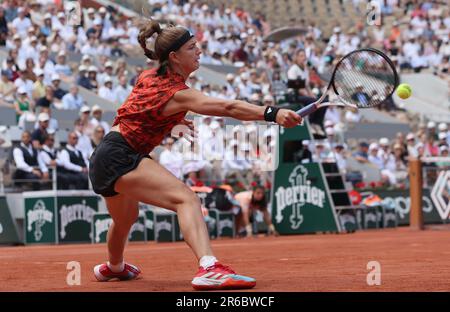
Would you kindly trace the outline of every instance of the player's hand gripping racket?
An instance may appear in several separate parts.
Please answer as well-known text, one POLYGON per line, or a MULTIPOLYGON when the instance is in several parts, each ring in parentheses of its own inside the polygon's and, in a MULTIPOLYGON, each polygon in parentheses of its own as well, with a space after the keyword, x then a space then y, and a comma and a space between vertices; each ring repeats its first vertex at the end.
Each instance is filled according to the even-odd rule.
POLYGON ((332 74, 330 82, 322 95, 316 102, 312 103, 297 111, 300 116, 304 117, 315 111, 321 107, 333 105, 355 108, 370 108, 379 105, 391 96, 398 86, 398 76, 394 65, 390 59, 382 52, 371 48, 365 48, 356 50, 344 56, 336 65, 332 74), (330 96, 333 92, 338 98, 330 102, 323 102, 328 94, 330 96))

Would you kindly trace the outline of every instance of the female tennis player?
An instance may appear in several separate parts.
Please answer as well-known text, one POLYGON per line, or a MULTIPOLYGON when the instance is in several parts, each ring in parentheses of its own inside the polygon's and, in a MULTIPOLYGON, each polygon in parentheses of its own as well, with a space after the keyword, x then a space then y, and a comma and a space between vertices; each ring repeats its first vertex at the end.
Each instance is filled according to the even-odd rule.
POLYGON ((301 117, 293 111, 272 107, 263 107, 236 100, 226 100, 209 97, 196 90, 188 88, 185 83, 190 74, 199 68, 199 59, 201 52, 193 35, 183 27, 172 26, 162 30, 156 21, 149 21, 140 31, 138 38, 146 56, 150 59, 159 61, 159 68, 143 71, 138 78, 134 88, 125 103, 119 108, 111 130, 97 147, 90 159, 90 178, 95 192, 105 197, 109 212, 113 220, 107 235, 109 258, 108 262, 95 266, 94 273, 98 281, 107 281, 113 279, 128 280, 136 278, 141 272, 137 267, 124 261, 124 251, 129 231, 138 216, 138 201, 169 209, 177 212, 180 226, 185 240, 193 251, 199 262, 199 269, 192 281, 192 287, 203 290, 252 288, 256 285, 256 279, 238 275, 230 268, 217 261, 212 251, 206 226, 203 220, 200 201, 194 192, 159 164, 148 156, 152 149, 157 146, 176 124, 184 124, 193 129, 192 124, 184 119, 187 112, 217 116, 227 116, 242 120, 264 120, 277 123, 284 127, 293 127, 301 123, 301 117), (147 40, 157 32, 154 50, 147 49, 147 40))

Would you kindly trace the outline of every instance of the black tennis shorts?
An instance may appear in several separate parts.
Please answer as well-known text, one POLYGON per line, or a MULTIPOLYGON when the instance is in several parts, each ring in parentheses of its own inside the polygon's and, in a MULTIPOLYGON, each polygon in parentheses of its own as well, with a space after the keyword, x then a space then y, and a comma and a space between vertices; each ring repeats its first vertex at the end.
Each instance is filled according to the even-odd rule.
POLYGON ((94 192, 105 197, 110 197, 118 194, 113 187, 118 178, 135 169, 143 158, 150 158, 149 156, 138 153, 131 147, 120 133, 115 131, 112 131, 107 134, 96 148, 90 158, 89 163, 89 177, 93 187, 94 192))

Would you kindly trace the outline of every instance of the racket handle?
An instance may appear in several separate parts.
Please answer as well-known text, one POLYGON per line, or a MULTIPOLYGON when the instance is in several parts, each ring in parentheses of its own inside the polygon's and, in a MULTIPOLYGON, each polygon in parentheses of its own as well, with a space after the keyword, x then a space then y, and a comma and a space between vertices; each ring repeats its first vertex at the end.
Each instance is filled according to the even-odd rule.
POLYGON ((298 114, 302 117, 304 117, 312 113, 317 110, 317 105, 314 103, 312 103, 304 107, 296 112, 298 114))

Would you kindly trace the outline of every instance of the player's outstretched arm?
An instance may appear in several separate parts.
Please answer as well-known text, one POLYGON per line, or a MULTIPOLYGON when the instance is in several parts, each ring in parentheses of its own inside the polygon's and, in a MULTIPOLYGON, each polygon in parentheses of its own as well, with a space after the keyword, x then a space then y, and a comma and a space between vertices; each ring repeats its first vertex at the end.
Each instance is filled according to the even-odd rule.
MULTIPOLYGON (((194 89, 188 89, 177 92, 165 107, 164 114, 168 116, 183 111, 190 111, 204 115, 231 117, 240 120, 245 120, 250 121, 255 120, 265 120, 264 115, 266 107, 254 105, 241 100, 226 100, 207 96, 200 92, 194 89)), ((276 122, 283 127, 290 128, 295 126, 301 123, 301 117, 293 111, 286 109, 279 109, 276 115, 276 122)))

